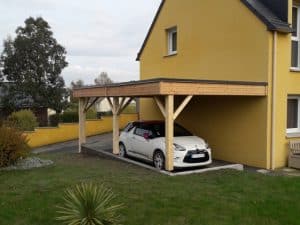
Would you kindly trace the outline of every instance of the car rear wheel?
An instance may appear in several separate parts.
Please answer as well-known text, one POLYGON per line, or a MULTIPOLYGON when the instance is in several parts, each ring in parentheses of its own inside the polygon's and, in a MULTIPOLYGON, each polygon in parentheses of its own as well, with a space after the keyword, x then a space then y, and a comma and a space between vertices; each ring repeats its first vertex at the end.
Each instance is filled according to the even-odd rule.
POLYGON ((163 170, 165 167, 165 158, 162 152, 160 151, 156 151, 154 154, 153 158, 153 162, 155 167, 156 168, 160 170, 163 170))
POLYGON ((127 157, 126 148, 124 144, 122 143, 120 143, 119 146, 119 156, 123 158, 127 157))

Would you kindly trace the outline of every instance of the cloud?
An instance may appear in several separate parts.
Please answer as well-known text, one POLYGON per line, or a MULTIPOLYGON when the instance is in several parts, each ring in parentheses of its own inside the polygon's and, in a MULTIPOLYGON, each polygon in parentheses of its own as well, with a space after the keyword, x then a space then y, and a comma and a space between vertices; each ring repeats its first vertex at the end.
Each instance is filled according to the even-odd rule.
POLYGON ((69 67, 65 69, 64 73, 64 77, 67 83, 71 82, 72 80, 76 80, 80 79, 84 80, 86 84, 92 84, 95 78, 103 71, 107 72, 112 79, 116 82, 121 82, 131 80, 137 80, 139 77, 138 70, 139 72, 139 66, 137 62, 133 61, 131 57, 121 57, 117 58, 113 57, 97 57, 75 56, 69 56, 68 59, 73 62, 69 67))
MULTIPOLYGON (((135 59, 137 53, 143 41, 160 2, 160 0, 110 0, 62 0, 11 0, 0 2, 0 39, 5 39, 9 34, 13 34, 16 28, 24 23, 24 20, 30 16, 41 16, 48 21, 54 32, 55 37, 66 49, 68 53, 67 58, 69 62, 69 67, 64 70, 62 74, 67 84, 76 79, 83 79, 86 84, 92 83, 95 77, 102 71, 107 71, 114 81, 120 81, 135 80, 139 78, 139 66, 135 59)), ((2 46, 0 46, 0 51, 2 51, 2 46)))

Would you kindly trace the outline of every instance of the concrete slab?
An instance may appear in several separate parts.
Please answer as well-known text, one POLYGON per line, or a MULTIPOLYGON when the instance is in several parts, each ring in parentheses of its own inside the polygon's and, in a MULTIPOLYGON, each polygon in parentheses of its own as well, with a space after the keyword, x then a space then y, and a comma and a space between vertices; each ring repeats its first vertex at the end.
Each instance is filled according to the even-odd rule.
POLYGON ((85 144, 82 149, 83 153, 88 154, 95 155, 99 155, 111 158, 142 167, 146 169, 154 171, 158 173, 170 176, 180 176, 201 173, 206 173, 206 172, 222 170, 227 169, 231 169, 235 170, 242 171, 244 170, 244 166, 240 164, 232 164, 221 161, 215 161, 210 165, 206 167, 197 168, 181 170, 176 170, 172 172, 158 170, 154 167, 151 165, 141 161, 135 159, 129 158, 123 158, 113 154, 111 148, 109 150, 109 147, 102 144, 98 144, 95 142, 96 143, 89 144, 85 144), (101 147, 105 147, 102 150, 101 147))

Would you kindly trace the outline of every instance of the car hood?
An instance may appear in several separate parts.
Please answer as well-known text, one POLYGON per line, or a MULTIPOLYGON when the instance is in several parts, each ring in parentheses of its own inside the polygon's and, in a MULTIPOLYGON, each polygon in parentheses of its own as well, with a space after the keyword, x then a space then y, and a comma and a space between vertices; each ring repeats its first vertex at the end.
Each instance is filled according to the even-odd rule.
MULTIPOLYGON (((204 140, 202 138, 195 136, 187 136, 183 137, 174 137, 174 143, 179 145, 189 150, 200 149, 204 149, 206 148, 206 144, 204 140)), ((161 138, 161 141, 164 142, 165 140, 165 138, 161 138)))

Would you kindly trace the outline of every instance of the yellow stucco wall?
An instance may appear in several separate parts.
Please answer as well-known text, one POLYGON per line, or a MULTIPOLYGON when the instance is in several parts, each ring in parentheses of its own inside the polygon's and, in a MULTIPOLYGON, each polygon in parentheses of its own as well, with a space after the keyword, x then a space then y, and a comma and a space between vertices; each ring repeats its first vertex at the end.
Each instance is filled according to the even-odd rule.
MULTIPOLYGON (((277 61, 276 72, 277 73, 276 80, 276 92, 275 99, 276 103, 275 116, 275 167, 278 168, 283 167, 287 165, 287 160, 289 152, 289 141, 293 139, 300 139, 300 134, 295 137, 288 137, 286 132, 287 122, 287 101, 288 95, 300 95, 300 72, 290 72, 291 58, 291 35, 283 34, 278 34, 276 54, 277 61)), ((270 51, 269 60, 269 75, 268 112, 268 142, 267 146, 268 151, 269 159, 271 158, 271 151, 270 153, 271 145, 271 120, 272 106, 271 101, 272 97, 272 67, 273 37, 273 33, 269 32, 268 31, 270 39, 269 46, 270 51)), ((289 0, 289 22, 291 23, 292 10, 293 1, 289 0)), ((270 166, 270 162, 268 162, 268 167, 270 166)))
MULTIPOLYGON (((293 138, 287 136, 286 130, 287 126, 287 101, 288 95, 296 95, 300 96, 300 72, 294 72, 290 71, 291 59, 291 35, 278 35, 277 60, 278 60, 277 69, 276 95, 276 141, 275 145, 276 163, 276 167, 281 167, 286 166, 289 149, 289 141, 293 139, 300 139, 300 134, 296 134, 293 138)), ((289 0, 290 11, 289 12, 289 19, 291 23, 292 9, 293 1, 289 0)), ((295 1, 299 3, 300 1, 295 1)))
MULTIPOLYGON (((56 128, 36 128, 34 132, 25 132, 29 140, 29 144, 31 148, 38 147, 47 145, 72 140, 78 138, 78 123, 74 123, 70 124, 61 124, 56 128)), ((86 123, 86 128, 87 136, 91 136, 112 131, 112 117, 104 117, 100 120, 88 120, 86 123)), ((122 114, 120 117, 120 128, 123 128, 128 122, 137 120, 137 114, 122 114)))
MULTIPOLYGON (((266 26, 247 8, 238 0, 223 0, 219 1, 203 0, 167 0, 140 59, 141 79, 160 77, 220 80, 255 81, 270 81, 270 48, 271 38, 270 33, 266 31, 266 26), (166 58, 166 29, 177 25, 178 33, 178 55, 166 58)), ((177 120, 194 133, 208 140, 212 147, 214 158, 265 168, 269 167, 269 146, 267 128, 269 123, 268 116, 269 97, 216 97, 195 97, 177 120)), ((151 99, 141 101, 141 119, 155 119, 162 118, 158 109, 151 99)))
POLYGON ((140 60, 141 79, 153 78, 161 76, 168 77, 203 79, 224 80, 255 81, 267 81, 268 67, 268 50, 269 36, 265 25, 242 3, 238 0, 222 0, 218 1, 204 0, 167 0, 156 23, 141 57, 140 60), (177 25, 178 33, 178 53, 176 56, 166 57, 166 29, 177 25))

